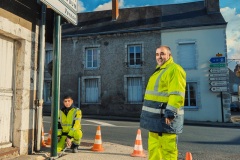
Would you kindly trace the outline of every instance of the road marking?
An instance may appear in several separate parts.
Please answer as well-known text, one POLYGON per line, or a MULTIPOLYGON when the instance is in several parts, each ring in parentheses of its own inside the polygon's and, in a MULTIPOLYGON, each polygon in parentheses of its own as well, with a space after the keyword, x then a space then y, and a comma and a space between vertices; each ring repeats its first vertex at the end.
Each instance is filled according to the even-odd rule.
MULTIPOLYGON (((81 123, 83 123, 80 125, 85 126, 97 126, 99 125, 108 127, 112 127, 125 128, 140 128, 139 125, 133 125, 119 126, 112 124, 108 123, 95 120, 89 120, 83 119, 81 123), (86 122, 92 122, 90 123, 84 123, 86 122), (94 123, 96 124, 93 124, 94 123)), ((45 120, 42 122, 46 124, 51 124, 51 121, 45 120)))
MULTIPOLYGON (((115 125, 108 123, 98 121, 94 120, 84 120, 86 121, 98 124, 102 126, 115 126, 115 125)), ((87 124, 81 124, 84 125, 89 125, 87 124)))

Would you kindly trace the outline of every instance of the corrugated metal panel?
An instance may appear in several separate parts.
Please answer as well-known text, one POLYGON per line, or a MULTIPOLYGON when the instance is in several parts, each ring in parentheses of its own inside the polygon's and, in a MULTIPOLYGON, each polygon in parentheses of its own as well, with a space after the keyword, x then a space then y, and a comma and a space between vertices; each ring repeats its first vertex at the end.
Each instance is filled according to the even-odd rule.
POLYGON ((0 132, 1 130, 0 139, 0 149, 2 144, 3 145, 4 145, 8 143, 11 143, 11 121, 12 115, 11 117, 12 112, 13 102, 13 64, 14 46, 14 42, 13 40, 3 36, 0 36, 0 87, 0 132))

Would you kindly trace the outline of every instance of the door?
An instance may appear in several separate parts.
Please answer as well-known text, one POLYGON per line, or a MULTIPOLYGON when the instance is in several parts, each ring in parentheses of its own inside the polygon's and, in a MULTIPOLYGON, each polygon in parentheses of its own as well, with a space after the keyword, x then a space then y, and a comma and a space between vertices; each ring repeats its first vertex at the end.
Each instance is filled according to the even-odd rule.
POLYGON ((13 72, 14 68, 13 66, 14 54, 14 40, 0 35, 0 132, 1 130, 0 137, 0 148, 3 148, 12 146, 12 142, 11 144, 12 138, 12 130, 13 124, 11 123, 12 121, 13 101, 13 82, 14 76, 13 72))

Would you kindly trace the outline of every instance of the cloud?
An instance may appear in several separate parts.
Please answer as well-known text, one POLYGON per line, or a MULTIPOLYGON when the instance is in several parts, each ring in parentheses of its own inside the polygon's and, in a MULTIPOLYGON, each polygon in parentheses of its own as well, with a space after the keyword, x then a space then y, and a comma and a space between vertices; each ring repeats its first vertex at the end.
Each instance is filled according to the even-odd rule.
POLYGON ((233 59, 240 59, 240 23, 240 14, 237 14, 236 9, 237 8, 233 8, 225 7, 226 8, 221 8, 221 12, 226 22, 228 22, 226 31, 227 37, 227 42, 228 58, 233 59))
MULTIPOLYGON (((110 1, 101 5, 100 5, 95 9, 93 10, 96 11, 107 10, 111 10, 112 8, 112 0, 110 0, 110 1)), ((120 0, 119 3, 119 8, 123 8, 124 4, 124 0, 120 0)))
POLYGON ((83 6, 85 5, 80 1, 78 1, 78 5, 77 12, 79 13, 85 11, 87 9, 83 6))

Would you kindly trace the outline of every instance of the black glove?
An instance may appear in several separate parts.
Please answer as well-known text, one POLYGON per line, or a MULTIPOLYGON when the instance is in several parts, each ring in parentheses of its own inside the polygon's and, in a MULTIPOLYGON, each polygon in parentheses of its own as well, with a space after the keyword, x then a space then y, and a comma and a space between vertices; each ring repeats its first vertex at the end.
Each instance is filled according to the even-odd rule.
POLYGON ((165 109, 165 113, 164 116, 165 118, 174 119, 176 117, 177 113, 171 110, 167 109, 165 109))

